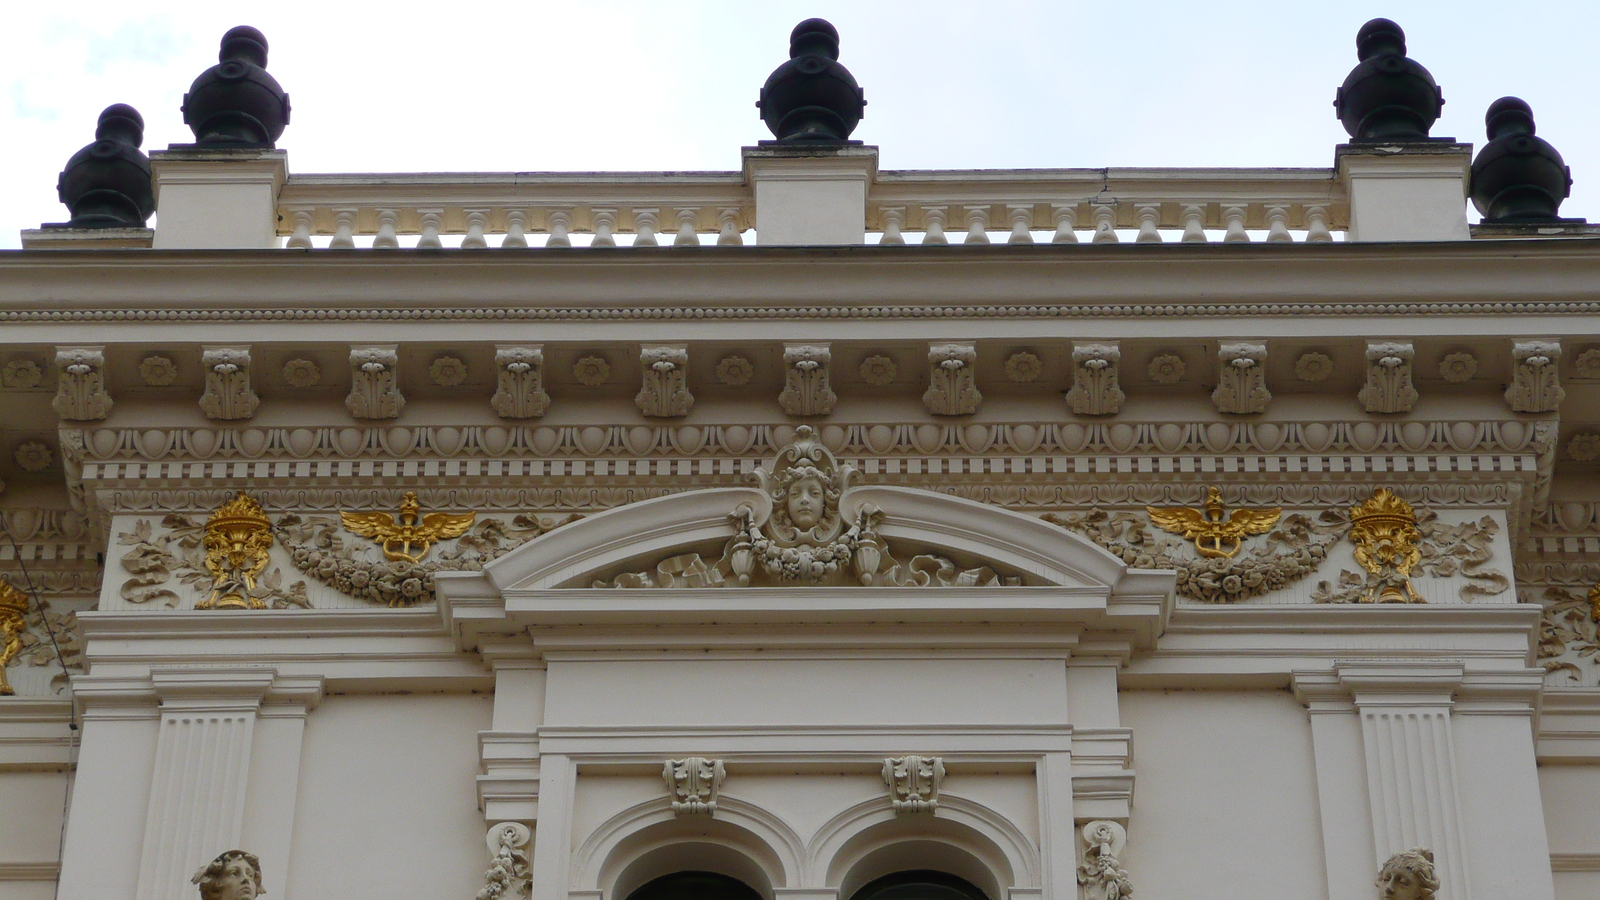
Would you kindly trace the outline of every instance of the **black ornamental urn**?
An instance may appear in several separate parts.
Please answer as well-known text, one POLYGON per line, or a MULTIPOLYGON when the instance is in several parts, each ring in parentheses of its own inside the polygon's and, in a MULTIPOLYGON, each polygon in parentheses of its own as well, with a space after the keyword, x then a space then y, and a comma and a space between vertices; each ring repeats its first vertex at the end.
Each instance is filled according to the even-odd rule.
POLYGON ((1537 136, 1531 107, 1517 97, 1503 97, 1491 104, 1486 115, 1488 142, 1478 154, 1471 167, 1471 199, 1487 223, 1529 223, 1562 221, 1557 215, 1560 205, 1569 195, 1572 182, 1569 169, 1553 146, 1537 136))
POLYGON ((1355 143, 1428 141, 1430 129, 1439 116, 1443 100, 1441 91, 1428 70, 1407 56, 1404 32, 1397 24, 1387 19, 1377 18, 1366 23, 1357 34, 1359 64, 1353 68, 1338 91, 1334 103, 1337 115, 1355 143))
POLYGON ((183 102, 184 121, 194 132, 197 146, 202 148, 255 147, 273 148, 289 122, 290 106, 288 95, 266 70, 268 46, 265 36, 254 27, 240 26, 229 30, 222 39, 218 65, 209 68, 194 81, 183 102))
POLYGON ((155 211, 150 160, 139 148, 143 141, 144 122, 137 110, 125 104, 113 104, 100 113, 94 142, 82 148, 71 157, 58 179, 58 196, 73 214, 71 220, 60 228, 141 228, 155 211))
POLYGON ((839 36, 834 26, 819 17, 802 21, 793 31, 790 38, 790 59, 774 70, 763 87, 757 104, 763 120, 780 144, 850 144, 849 137, 863 116, 864 93, 848 70, 838 62, 839 36))

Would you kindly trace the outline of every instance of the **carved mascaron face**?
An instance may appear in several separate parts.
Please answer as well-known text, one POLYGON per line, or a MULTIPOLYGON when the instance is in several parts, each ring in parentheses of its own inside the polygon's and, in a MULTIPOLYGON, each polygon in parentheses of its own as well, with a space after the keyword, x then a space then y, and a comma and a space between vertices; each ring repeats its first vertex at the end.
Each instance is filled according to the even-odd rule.
POLYGON ((251 866, 247 861, 237 858, 229 860, 221 875, 215 879, 215 900, 255 900, 258 889, 251 866))
POLYGON ((794 482, 787 490, 786 509, 788 517, 795 527, 802 531, 808 531, 813 528, 823 519, 825 504, 825 490, 820 480, 816 477, 806 476, 794 482))
POLYGON ((1385 869, 1379 878, 1380 900, 1421 900, 1422 892, 1419 880, 1415 874, 1404 866, 1390 866, 1385 869))

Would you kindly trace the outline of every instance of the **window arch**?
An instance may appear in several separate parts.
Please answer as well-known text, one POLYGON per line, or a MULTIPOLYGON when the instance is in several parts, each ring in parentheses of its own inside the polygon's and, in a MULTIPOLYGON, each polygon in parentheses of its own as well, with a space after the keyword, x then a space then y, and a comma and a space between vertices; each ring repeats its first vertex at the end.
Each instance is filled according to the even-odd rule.
POLYGON ((761 895, 746 883, 733 877, 716 872, 700 870, 686 870, 659 876, 637 888, 627 895, 626 900, 762 900, 761 895))
POLYGON ((848 900, 993 900, 975 885, 963 878, 943 871, 928 869, 898 871, 882 876, 862 886, 848 900))

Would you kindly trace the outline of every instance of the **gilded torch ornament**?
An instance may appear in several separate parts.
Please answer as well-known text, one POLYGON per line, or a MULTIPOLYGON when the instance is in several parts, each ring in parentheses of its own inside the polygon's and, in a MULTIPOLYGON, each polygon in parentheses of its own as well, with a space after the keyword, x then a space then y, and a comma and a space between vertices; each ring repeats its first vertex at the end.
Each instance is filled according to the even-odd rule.
POLYGON ((255 595, 256 578, 265 567, 273 540, 270 524, 259 502, 242 492, 215 511, 206 524, 203 543, 205 551, 204 565, 213 578, 212 591, 206 599, 197 604, 196 609, 264 609, 267 605, 255 595))
POLYGON ((22 649, 22 636, 26 626, 27 596, 8 582, 0 579, 0 697, 15 694, 5 675, 5 669, 22 649))
POLYGON ((1232 558, 1240 551, 1244 537, 1266 533, 1276 526, 1282 514, 1282 508, 1258 509, 1238 508, 1224 516, 1226 508, 1218 488, 1209 486, 1206 501, 1202 509, 1179 507, 1147 507, 1147 512, 1153 524, 1164 530, 1192 540, 1198 555, 1207 558, 1232 558))
POLYGON ((1351 511, 1352 527, 1347 536, 1355 547, 1354 558, 1371 576, 1370 585, 1361 595, 1360 602, 1396 603, 1425 602, 1412 586, 1411 573, 1421 559, 1421 536, 1414 511, 1410 504, 1387 488, 1380 488, 1365 502, 1351 511))

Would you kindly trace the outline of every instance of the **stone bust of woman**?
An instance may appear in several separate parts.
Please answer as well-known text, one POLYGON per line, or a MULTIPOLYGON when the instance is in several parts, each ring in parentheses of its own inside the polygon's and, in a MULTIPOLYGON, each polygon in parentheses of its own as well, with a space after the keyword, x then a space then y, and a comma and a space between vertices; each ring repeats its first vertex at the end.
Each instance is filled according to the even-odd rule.
POLYGON ((1379 900, 1433 900, 1440 883, 1436 874, 1432 852, 1426 849, 1416 848, 1392 855, 1382 866, 1376 883, 1379 890, 1379 900))
POLYGON ((253 900, 264 892, 259 861, 255 855, 242 850, 230 850, 221 854, 208 864, 195 873, 191 881, 198 886, 202 900, 253 900))

